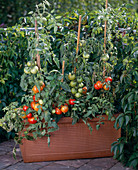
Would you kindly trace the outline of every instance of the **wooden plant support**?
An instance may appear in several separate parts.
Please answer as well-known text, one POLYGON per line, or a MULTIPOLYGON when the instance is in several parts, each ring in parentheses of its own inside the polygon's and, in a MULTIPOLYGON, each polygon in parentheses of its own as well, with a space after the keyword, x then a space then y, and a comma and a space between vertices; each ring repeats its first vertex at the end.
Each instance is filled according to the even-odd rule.
MULTIPOLYGON (((38 68, 40 71, 41 66, 40 61, 40 56, 38 52, 38 50, 36 55, 38 68)), ((35 34, 37 38, 37 41, 39 41, 39 38, 37 26, 37 21, 35 19, 35 34)), ((37 43, 36 48, 38 45, 37 43)))
MULTIPOLYGON (((62 65, 62 71, 63 79, 62 77, 61 82, 63 82, 64 78, 64 72, 65 64, 65 60, 63 60, 62 65)), ((62 88, 61 89, 62 91, 62 88)))
MULTIPOLYGON (((80 14, 79 19, 78 32, 77 45, 76 52, 76 56, 78 54, 79 46, 80 35, 81 21, 81 16, 80 14)), ((76 65, 74 68, 74 73, 76 73, 76 65)), ((77 57, 76 59, 76 64, 77 62, 77 57)))
POLYGON ((64 79, 64 70, 65 64, 65 60, 63 60, 62 65, 62 73, 63 77, 61 81, 62 83, 64 79))
MULTIPOLYGON (((105 21, 104 35, 104 54, 106 54, 106 33, 107 25, 107 21, 105 21)), ((105 65, 103 68, 103 79, 105 76, 105 65)), ((106 3, 105 8, 107 9, 108 0, 106 0, 106 3)))

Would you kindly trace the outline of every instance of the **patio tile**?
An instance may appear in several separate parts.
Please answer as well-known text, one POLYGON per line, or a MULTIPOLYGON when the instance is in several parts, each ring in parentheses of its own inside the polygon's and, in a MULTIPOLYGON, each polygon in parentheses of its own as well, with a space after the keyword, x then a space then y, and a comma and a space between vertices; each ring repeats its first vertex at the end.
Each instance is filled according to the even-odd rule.
POLYGON ((49 165, 39 169, 40 170, 64 170, 68 169, 71 170, 75 170, 76 168, 68 166, 60 165, 62 164, 53 163, 49 165))
POLYGON ((0 156, 0 169, 6 168, 7 167, 18 162, 22 160, 20 156, 19 158, 17 155, 17 160, 14 160, 14 159, 11 154, 7 154, 7 155, 2 156, 4 155, 0 156))
POLYGON ((133 170, 133 169, 128 167, 124 167, 119 161, 116 165, 109 169, 112 170, 133 170))
POLYGON ((93 166, 93 165, 86 164, 82 166, 77 170, 105 170, 100 167, 93 166))
POLYGON ((35 164, 34 163, 30 163, 18 162, 18 163, 8 167, 9 168, 4 169, 7 170, 37 170, 43 166, 35 164))
POLYGON ((93 159, 87 164, 90 165, 91 165, 99 167, 106 169, 109 169, 110 168, 118 162, 112 158, 96 158, 98 159, 93 159))
POLYGON ((72 160, 60 161, 56 161, 56 163, 61 164, 67 166, 71 166, 77 168, 78 168, 83 165, 90 161, 90 159, 80 159, 78 160, 72 160))

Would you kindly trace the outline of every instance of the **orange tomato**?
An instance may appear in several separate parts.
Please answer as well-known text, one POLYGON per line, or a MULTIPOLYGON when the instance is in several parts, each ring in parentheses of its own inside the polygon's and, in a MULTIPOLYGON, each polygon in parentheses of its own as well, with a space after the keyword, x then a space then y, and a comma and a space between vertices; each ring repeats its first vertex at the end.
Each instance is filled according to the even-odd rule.
POLYGON ((33 100, 31 103, 31 108, 34 109, 34 105, 36 104, 33 100))
MULTIPOLYGON (((36 103, 34 106, 34 110, 37 111, 40 109, 37 107, 41 105, 37 103, 36 103)), ((42 110, 42 107, 39 108, 42 110)))
POLYGON ((96 84, 98 87, 99 88, 101 89, 103 86, 101 82, 102 81, 97 81, 96 84))
POLYGON ((62 112, 65 113, 68 111, 68 106, 62 106, 61 109, 62 112))
POLYGON ((21 112, 21 118, 24 119, 26 118, 26 113, 25 112, 21 112))
POLYGON ((87 87, 85 87, 87 86, 83 87, 83 94, 86 94, 87 92, 87 87))
POLYGON ((104 90, 108 91, 109 89, 110 88, 105 86, 107 85, 104 85, 103 88, 104 90))
POLYGON ((35 94, 38 93, 39 93, 39 91, 36 85, 32 88, 32 90, 35 94))

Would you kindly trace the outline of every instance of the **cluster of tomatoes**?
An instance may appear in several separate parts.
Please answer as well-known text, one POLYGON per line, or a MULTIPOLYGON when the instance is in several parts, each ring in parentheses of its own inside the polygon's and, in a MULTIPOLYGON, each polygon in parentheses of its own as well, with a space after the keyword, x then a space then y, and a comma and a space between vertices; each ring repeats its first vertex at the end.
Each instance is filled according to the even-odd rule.
POLYGON ((87 92, 87 88, 88 87, 84 86, 82 77, 80 77, 76 79, 76 78, 75 74, 73 74, 69 73, 68 78, 70 80, 71 92, 74 96, 75 95, 76 98, 78 98, 82 96, 82 94, 86 94, 87 92))
POLYGON ((22 115, 22 119, 26 119, 27 118, 29 123, 32 124, 38 123, 36 122, 38 121, 34 119, 36 118, 31 114, 33 113, 30 113, 26 115, 26 111, 27 111, 29 107, 27 106, 23 106, 23 111, 25 111, 21 113, 22 115))
MULTIPOLYGON (((30 113, 26 115, 26 112, 29 107, 27 106, 23 106, 23 111, 25 111, 20 114, 23 116, 20 116, 24 119, 28 118, 28 122, 31 124, 34 124, 38 121, 34 119, 36 118, 34 117, 33 117, 32 113, 30 113)), ((33 97, 33 101, 31 103, 31 108, 36 111, 38 112, 39 108, 42 110, 43 100, 40 99, 36 101, 35 94, 33 97)), ((32 88, 32 91, 35 93, 33 94, 39 93, 39 91, 36 85, 32 88)), ((41 85, 40 88, 41 91, 44 89, 45 85, 43 82, 40 82, 41 85)))
MULTIPOLYGON (((40 91, 42 91, 44 89, 45 85, 42 81, 39 81, 40 87, 40 91)), ((39 93, 39 91, 36 85, 34 87, 33 85, 32 91, 35 93, 33 94, 39 93)))
MULTIPOLYGON (((28 118, 28 122, 31 124, 34 124, 38 121, 34 119, 36 118, 31 114, 33 113, 26 114, 26 110, 27 111, 29 107, 25 105, 24 107, 23 105, 23 111, 25 112, 22 112, 22 118, 24 119, 28 118)), ((39 108, 42 110, 42 106, 43 102, 41 99, 36 101, 35 98, 35 94, 33 97, 33 101, 31 103, 31 109, 32 109, 38 112, 39 108), (41 107, 38 107, 39 106, 41 107)))
POLYGON ((24 73, 28 74, 33 73, 31 74, 36 74, 38 71, 38 66, 36 64, 38 63, 34 62, 36 63, 32 63, 30 60, 29 62, 28 60, 27 65, 24 69, 24 73))
POLYGON ((94 88, 97 90, 102 89, 102 88, 106 91, 110 90, 109 89, 110 83, 112 82, 112 78, 111 77, 107 77, 105 80, 105 82, 103 83, 100 81, 98 81, 94 84, 94 88))
MULTIPOLYGON (((67 103, 66 103, 63 105, 62 105, 59 107, 56 106, 56 103, 51 106, 54 108, 56 108, 52 110, 52 114, 62 115, 60 114, 64 113, 64 115, 67 111, 68 113, 69 108, 67 103)), ((69 99, 69 103, 70 105, 74 105, 76 103, 73 101, 77 101, 74 99, 69 99)))

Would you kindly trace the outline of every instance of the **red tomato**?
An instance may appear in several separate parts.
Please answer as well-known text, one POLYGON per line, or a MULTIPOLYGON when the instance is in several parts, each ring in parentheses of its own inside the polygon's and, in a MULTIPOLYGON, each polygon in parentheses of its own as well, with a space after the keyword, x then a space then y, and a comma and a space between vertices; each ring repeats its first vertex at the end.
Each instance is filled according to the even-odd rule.
POLYGON ((62 111, 58 108, 56 108, 55 111, 56 114, 58 115, 62 114, 62 111))
POLYGON ((109 82, 108 81, 112 82, 112 78, 111 77, 107 77, 105 80, 105 82, 109 82))
POLYGON ((65 113, 68 111, 68 106, 62 106, 61 110, 64 114, 65 113))
POLYGON ((103 87, 104 90, 108 91, 109 90, 109 86, 108 88, 105 84, 103 87))
POLYGON ((28 113, 30 114, 26 115, 27 118, 32 118, 32 113, 28 113))
POLYGON ((36 101, 35 98, 35 94, 33 97, 34 102, 37 102, 38 102, 38 100, 36 101))
POLYGON ((23 106, 23 110, 26 111, 28 111, 26 110, 30 107, 26 106, 23 106))
POLYGON ((40 88, 41 92, 44 88, 45 86, 44 82, 43 84, 40 88))
POLYGON ((69 103, 70 105, 74 105, 75 103, 73 102, 77 100, 73 99, 69 99, 69 103))
POLYGON ((28 122, 31 124, 33 124, 37 123, 37 119, 36 121, 34 117, 30 118, 28 118, 28 122))
POLYGON ((53 103, 52 106, 52 108, 56 108, 57 107, 57 103, 53 103))
POLYGON ((100 90, 103 86, 101 82, 102 81, 97 81, 96 84, 99 88, 100 90))
POLYGON ((96 85, 98 84, 94 84, 94 88, 97 90, 101 89, 96 85))
POLYGON ((68 104, 66 103, 63 105, 68 106, 68 104))
POLYGON ((34 109, 35 102, 33 102, 35 101, 31 102, 31 108, 34 109))

